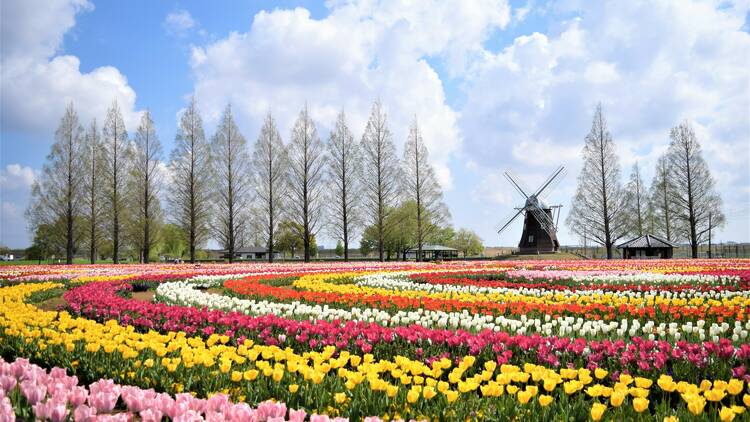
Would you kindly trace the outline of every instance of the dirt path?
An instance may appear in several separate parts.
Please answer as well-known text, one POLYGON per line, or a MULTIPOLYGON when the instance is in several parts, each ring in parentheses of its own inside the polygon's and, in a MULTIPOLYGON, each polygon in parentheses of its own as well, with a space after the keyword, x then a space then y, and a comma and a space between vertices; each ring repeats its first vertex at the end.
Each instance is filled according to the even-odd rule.
POLYGON ((154 292, 153 290, 146 290, 148 291, 133 292, 132 295, 132 299, 135 300, 141 301, 150 302, 153 300, 154 292))
POLYGON ((34 304, 37 308, 46 311, 56 311, 67 306, 67 302, 65 300, 62 295, 60 296, 54 297, 42 302, 34 304))

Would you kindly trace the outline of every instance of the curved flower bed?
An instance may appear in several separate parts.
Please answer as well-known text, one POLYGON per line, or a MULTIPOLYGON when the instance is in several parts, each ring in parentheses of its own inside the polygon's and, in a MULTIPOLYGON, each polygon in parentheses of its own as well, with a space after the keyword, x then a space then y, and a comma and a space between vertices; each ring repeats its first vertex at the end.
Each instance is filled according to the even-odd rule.
MULTIPOLYGON (((28 358, 51 372, 34 367, 22 359, 0 367, 0 421, 12 412, 22 419, 91 420, 131 420, 256 420, 326 420, 339 417, 361 420, 396 419, 483 420, 688 420, 747 419, 750 402, 750 345, 747 340, 750 261, 735 260, 678 261, 581 261, 426 264, 204 265, 13 267, 0 271, 0 355, 7 359, 28 358), (34 304, 63 292, 68 312, 44 312, 34 304), (172 304, 146 302, 144 293, 130 292, 156 286, 156 298, 172 304)), ((62 297, 42 306, 54 310, 62 297)))
POLYGON ((455 358, 467 353, 502 363, 521 363, 531 362, 558 367, 570 364, 594 368, 604 366, 613 370, 647 374, 660 373, 668 368, 683 376, 707 377, 711 374, 732 374, 732 368, 750 366, 750 344, 743 344, 735 348, 729 340, 696 344, 681 341, 673 345, 665 341, 653 341, 635 337, 629 342, 618 340, 587 341, 581 338, 551 337, 516 335, 486 330, 476 334, 461 330, 435 330, 416 325, 391 328, 372 323, 357 322, 299 321, 269 315, 254 317, 237 312, 212 311, 193 307, 141 302, 116 295, 118 291, 131 289, 129 284, 121 282, 88 284, 69 291, 64 295, 73 311, 100 321, 115 319, 124 324, 145 329, 183 331, 189 334, 222 334, 241 342, 248 338, 270 345, 289 346, 295 349, 323 350, 327 345, 363 353, 374 353, 376 357, 387 358, 404 355, 427 361, 445 356, 455 358))
POLYGON ((172 282, 161 284, 156 290, 155 298, 158 302, 214 310, 233 311, 255 316, 271 314, 280 317, 298 320, 356 321, 373 322, 385 326, 407 326, 415 324, 428 328, 441 328, 462 329, 473 332, 479 332, 484 330, 508 332, 512 334, 527 334, 536 333, 547 336, 553 335, 599 339, 611 337, 626 338, 638 336, 675 340, 704 341, 708 338, 716 342, 720 338, 729 338, 736 343, 747 342, 750 321, 719 324, 715 322, 709 324, 689 322, 685 324, 671 323, 623 319, 618 321, 588 320, 573 317, 521 318, 492 317, 486 315, 424 310, 397 311, 363 307, 343 308, 297 301, 283 302, 264 300, 252 300, 207 293, 200 289, 221 286, 221 280, 204 281, 200 281, 172 282))
POLYGON ((373 288, 331 283, 324 277, 308 276, 294 282, 293 288, 266 285, 255 278, 225 281, 224 287, 236 293, 261 298, 271 298, 284 301, 295 300, 323 304, 338 304, 346 306, 365 306, 383 309, 414 310, 423 309, 432 311, 455 312, 467 312, 474 314, 539 317, 550 316, 570 316, 609 320, 624 318, 663 318, 671 321, 712 320, 719 322, 735 320, 747 321, 750 299, 742 296, 726 299, 719 303, 709 301, 690 304, 685 300, 654 301, 645 306, 642 299, 633 304, 628 298, 615 298, 610 295, 613 300, 596 300, 580 303, 570 300, 566 303, 549 300, 545 301, 521 296, 485 295, 485 297, 466 294, 453 297, 448 294, 425 294, 418 291, 399 292, 381 288, 373 288), (615 305, 612 301, 620 303, 615 305))

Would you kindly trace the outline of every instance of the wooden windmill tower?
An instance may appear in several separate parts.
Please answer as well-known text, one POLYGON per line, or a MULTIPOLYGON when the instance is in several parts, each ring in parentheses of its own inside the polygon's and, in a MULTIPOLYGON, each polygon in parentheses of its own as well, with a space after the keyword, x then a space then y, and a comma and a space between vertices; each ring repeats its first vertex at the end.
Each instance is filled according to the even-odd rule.
POLYGON ((525 187, 518 178, 508 171, 504 172, 504 176, 525 199, 524 206, 515 208, 498 230, 498 234, 504 231, 519 215, 524 214, 524 225, 519 247, 520 253, 524 254, 535 253, 549 253, 558 251, 559 245, 556 226, 562 205, 548 205, 542 199, 541 195, 546 191, 550 191, 553 182, 557 183, 566 173, 565 168, 561 165, 537 190, 532 191, 525 187))

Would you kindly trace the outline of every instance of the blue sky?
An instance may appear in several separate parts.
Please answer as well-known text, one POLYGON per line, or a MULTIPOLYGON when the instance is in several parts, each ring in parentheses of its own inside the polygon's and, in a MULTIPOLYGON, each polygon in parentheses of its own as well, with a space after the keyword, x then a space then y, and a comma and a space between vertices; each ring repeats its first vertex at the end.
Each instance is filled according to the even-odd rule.
MULTIPOLYGON (((101 119, 114 98, 122 105, 129 130, 133 133, 140 112, 151 110, 167 157, 173 144, 178 114, 188 96, 196 94, 209 135, 225 103, 231 102, 245 137, 254 142, 261 119, 269 109, 277 117, 285 140, 300 108, 307 101, 322 137, 326 137, 338 110, 345 107, 355 136, 360 136, 373 99, 380 97, 387 111, 397 146, 403 145, 411 119, 419 119, 456 226, 476 230, 488 245, 514 245, 520 233, 520 223, 499 237, 493 229, 520 199, 502 177, 502 170, 511 169, 534 186, 560 163, 571 170, 548 199, 569 208, 580 164, 579 155, 597 101, 602 103, 621 157, 623 182, 638 160, 649 184, 655 161, 668 145, 668 129, 686 119, 693 122, 724 200, 728 223, 717 239, 750 241, 750 77, 746 66, 750 51, 747 1, 650 1, 552 2, 491 0, 432 2, 369 1, 241 2, 164 1, 103 2, 82 0, 2 1, 2 100, 0 136, 0 244, 21 248, 30 241, 23 217, 31 185, 43 163, 66 102, 74 101, 83 120, 101 119)), ((578 242, 563 225, 560 238, 566 245, 578 242)))

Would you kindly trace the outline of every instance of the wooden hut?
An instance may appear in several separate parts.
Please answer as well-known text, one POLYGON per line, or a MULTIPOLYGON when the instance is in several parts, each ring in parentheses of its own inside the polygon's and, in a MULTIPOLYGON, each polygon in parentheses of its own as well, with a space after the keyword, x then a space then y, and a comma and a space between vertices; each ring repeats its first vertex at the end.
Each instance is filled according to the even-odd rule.
POLYGON ((636 238, 621 244, 616 247, 622 250, 622 259, 670 259, 673 255, 673 250, 677 245, 671 242, 656 236, 649 234, 645 234, 636 238))

